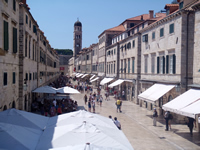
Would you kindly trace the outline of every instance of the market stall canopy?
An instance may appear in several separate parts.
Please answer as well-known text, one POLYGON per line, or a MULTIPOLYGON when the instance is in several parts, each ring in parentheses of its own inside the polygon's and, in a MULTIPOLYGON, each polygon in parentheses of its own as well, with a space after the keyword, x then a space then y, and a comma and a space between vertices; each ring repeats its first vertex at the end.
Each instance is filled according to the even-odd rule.
POLYGON ((87 76, 89 74, 85 74, 80 78, 83 78, 87 76))
POLYGON ((43 86, 41 87, 40 87, 32 91, 32 92, 37 93, 54 93, 55 95, 56 91, 56 88, 55 88, 48 86, 43 86))
POLYGON ((156 101, 165 94, 175 87, 175 85, 171 85, 159 84, 155 84, 149 88, 145 91, 139 95, 138 96, 139 99, 147 101, 151 103, 154 103, 156 101))
POLYGON ((80 74, 75 77, 80 77, 84 74, 80 74))
POLYGON ((76 76, 77 77, 80 73, 76 73, 75 77, 76 76))
POLYGON ((196 89, 191 89, 181 95, 177 97, 171 101, 165 104, 164 104, 162 108, 167 111, 169 111, 182 115, 194 118, 196 114, 200 114, 200 90, 196 89))
POLYGON ((111 88, 115 86, 119 85, 125 81, 121 79, 118 79, 118 80, 107 86, 110 87, 111 87, 111 88))
POLYGON ((91 80, 96 76, 94 75, 89 79, 91 80))
POLYGON ((94 79, 89 81, 92 82, 93 82, 99 79, 99 77, 97 77, 94 79))
POLYGON ((62 93, 71 94, 79 94, 81 93, 77 90, 73 88, 66 86, 61 88, 60 88, 56 90, 58 94, 59 93, 64 94, 62 93))
POLYGON ((113 80, 115 78, 104 78, 100 83, 100 85, 103 85, 113 80))

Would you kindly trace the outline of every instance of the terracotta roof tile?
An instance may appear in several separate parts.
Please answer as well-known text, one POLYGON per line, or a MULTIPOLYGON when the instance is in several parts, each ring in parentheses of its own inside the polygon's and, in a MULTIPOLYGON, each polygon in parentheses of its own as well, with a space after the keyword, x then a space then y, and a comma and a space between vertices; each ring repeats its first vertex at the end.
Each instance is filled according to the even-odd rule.
POLYGON ((179 7, 179 4, 166 4, 165 7, 179 7))
POLYGON ((120 25, 106 30, 104 31, 125 31, 125 29, 123 25, 120 25))
POLYGON ((125 20, 132 20, 130 21, 135 20, 141 20, 141 17, 143 17, 143 20, 146 20, 150 18, 149 14, 145 14, 141 15, 127 19, 125 20))

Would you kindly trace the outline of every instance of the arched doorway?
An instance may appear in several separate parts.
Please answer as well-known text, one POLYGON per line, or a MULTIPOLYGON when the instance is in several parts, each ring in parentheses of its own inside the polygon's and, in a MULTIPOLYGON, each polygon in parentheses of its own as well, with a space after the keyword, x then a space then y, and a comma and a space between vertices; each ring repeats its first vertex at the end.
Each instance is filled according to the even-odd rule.
POLYGON ((13 101, 12 104, 12 108, 16 108, 15 103, 15 101, 13 101))
POLYGON ((7 106, 5 104, 3 110, 3 111, 7 110, 7 106))

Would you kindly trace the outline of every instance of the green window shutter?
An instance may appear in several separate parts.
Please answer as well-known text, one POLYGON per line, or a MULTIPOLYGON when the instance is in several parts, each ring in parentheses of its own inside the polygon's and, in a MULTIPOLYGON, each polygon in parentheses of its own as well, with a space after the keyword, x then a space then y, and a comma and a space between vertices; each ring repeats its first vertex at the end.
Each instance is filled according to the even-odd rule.
POLYGON ((8 22, 4 21, 4 50, 6 50, 6 52, 9 48, 9 39, 8 26, 8 22))
POLYGON ((15 76, 15 72, 13 72, 13 83, 14 85, 16 81, 15 76))
POLYGON ((132 48, 133 47, 134 49, 135 45, 135 40, 133 40, 132 48))
POLYGON ((132 73, 134 73, 134 58, 132 61, 132 73))
POLYGON ((169 32, 170 34, 174 32, 174 24, 170 24, 169 32))
POLYGON ((5 87, 7 84, 7 72, 4 72, 4 79, 3 77, 4 80, 3 82, 5 87))
POLYGON ((157 74, 159 74, 159 57, 157 57, 157 74))
POLYGON ((15 28, 13 28, 13 53, 17 53, 17 29, 15 28))
POLYGON ((176 72, 176 56, 177 55, 173 54, 173 74, 177 73, 176 72))
POLYGON ((28 16, 26 14, 26 24, 28 24, 28 16))
POLYGON ((164 36, 164 28, 161 28, 160 31, 160 37, 164 36))
POLYGON ((169 72, 169 55, 167 55, 166 58, 166 74, 170 73, 169 72))
POLYGON ((165 74, 165 56, 163 56, 163 74, 165 74))
POLYGON ((16 0, 13 0, 13 10, 16 11, 16 0))

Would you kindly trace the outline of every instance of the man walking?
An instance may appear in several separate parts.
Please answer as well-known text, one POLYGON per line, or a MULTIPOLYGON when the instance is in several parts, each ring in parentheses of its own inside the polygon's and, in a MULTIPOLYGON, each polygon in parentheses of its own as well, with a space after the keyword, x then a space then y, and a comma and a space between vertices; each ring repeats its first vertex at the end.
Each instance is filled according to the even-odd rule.
POLYGON ((157 118, 158 117, 156 108, 154 108, 153 117, 153 126, 156 126, 157 118))
POLYGON ((166 123, 166 127, 165 131, 166 131, 170 130, 168 129, 169 127, 168 128, 169 117, 169 113, 171 112, 167 111, 166 111, 164 116, 166 123))

